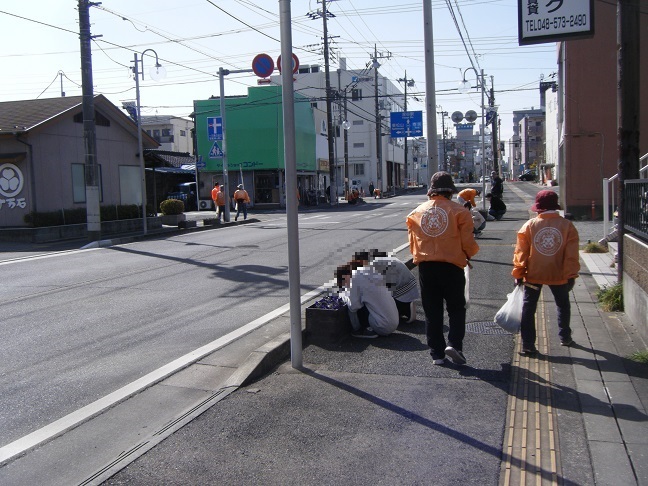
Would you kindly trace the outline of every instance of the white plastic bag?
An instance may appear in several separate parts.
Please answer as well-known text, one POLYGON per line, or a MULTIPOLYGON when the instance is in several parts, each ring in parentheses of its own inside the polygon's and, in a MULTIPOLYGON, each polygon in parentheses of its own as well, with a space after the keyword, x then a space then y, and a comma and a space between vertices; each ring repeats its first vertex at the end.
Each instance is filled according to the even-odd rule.
POLYGON ((495 323, 507 331, 512 333, 516 333, 520 330, 521 324, 522 312, 524 296, 524 285, 517 285, 513 292, 507 295, 507 301, 496 314, 494 319, 495 323))
POLYGON ((465 308, 468 309, 469 307, 469 282, 470 268, 467 264, 464 268, 465 282, 465 288, 464 292, 465 300, 465 308))

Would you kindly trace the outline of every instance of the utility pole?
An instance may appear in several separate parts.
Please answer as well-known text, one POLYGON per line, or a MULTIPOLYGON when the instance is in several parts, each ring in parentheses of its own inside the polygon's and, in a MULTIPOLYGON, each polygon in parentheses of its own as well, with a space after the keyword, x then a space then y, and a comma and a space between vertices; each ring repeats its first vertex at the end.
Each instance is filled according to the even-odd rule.
POLYGON ((329 167, 330 189, 329 200, 331 205, 338 203, 337 194, 336 169, 335 165, 334 144, 334 138, 335 134, 333 129, 332 112, 330 76, 329 57, 329 46, 327 22, 328 13, 326 6, 326 0, 322 0, 322 11, 323 25, 324 47, 325 75, 326 107, 327 115, 327 135, 329 162, 329 167))
POLYGON ((376 45, 374 45, 374 55, 372 59, 372 66, 374 70, 374 83, 375 113, 376 135, 377 179, 377 185, 380 190, 381 194, 384 192, 383 186, 382 163, 382 118, 380 114, 379 97, 379 87, 378 68, 380 67, 379 58, 385 58, 389 59, 391 55, 390 51, 386 54, 378 53, 376 45))
POLYGON ((445 111, 441 111, 436 114, 441 114, 442 118, 442 132, 443 154, 444 158, 443 160, 443 164, 439 164, 440 168, 442 167, 442 170, 446 171, 448 170, 447 163, 447 153, 446 138, 445 121, 445 117, 449 113, 445 111))
POLYGON ((493 170, 499 174, 498 151, 498 115, 495 106, 494 81, 494 76, 491 76, 491 87, 489 101, 489 105, 494 112, 492 120, 492 139, 493 161, 493 170))
POLYGON ((438 156, 437 126, 435 110, 436 105, 434 55, 433 29, 431 0, 423 0, 424 35, 426 86, 426 117, 427 125, 426 129, 427 137, 427 182, 429 183, 431 176, 439 169, 438 156))
POLYGON ((625 180, 639 178, 639 118, 640 76, 639 72, 640 60, 639 42, 640 38, 640 16, 638 0, 617 0, 617 87, 618 145, 618 181, 619 186, 618 211, 619 216, 618 231, 618 248, 617 283, 623 283, 624 256, 625 212, 625 180))
MULTIPOLYGON (((101 234, 98 166, 96 158, 96 131, 94 113, 94 101, 91 50, 91 42, 93 38, 90 32, 90 26, 89 7, 100 4, 84 0, 79 0, 78 4, 80 32, 80 45, 82 80, 82 105, 83 127, 85 150, 85 179, 87 226, 87 236, 90 241, 99 241, 101 234)), ((146 216, 146 208, 142 207, 142 211, 146 216)))
MULTIPOLYGON (((405 189, 409 188, 408 187, 408 183, 409 179, 408 174, 408 139, 406 134, 404 142, 404 157, 405 189)), ((408 86, 414 86, 414 79, 408 79, 406 71, 405 72, 405 77, 397 80, 400 82, 404 83, 404 111, 407 112, 407 90, 408 86)))

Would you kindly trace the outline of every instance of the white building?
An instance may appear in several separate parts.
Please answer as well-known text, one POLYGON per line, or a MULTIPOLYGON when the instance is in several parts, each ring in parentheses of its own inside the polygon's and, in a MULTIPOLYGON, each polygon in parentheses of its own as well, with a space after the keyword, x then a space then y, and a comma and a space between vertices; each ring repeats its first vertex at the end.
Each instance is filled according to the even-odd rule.
MULTIPOLYGON (((332 110, 333 122, 336 132, 334 151, 335 179, 339 195, 343 194, 345 169, 344 132, 343 122, 348 120, 347 141, 349 185, 354 181, 366 192, 370 183, 383 191, 391 190, 394 186, 403 187, 405 179, 404 168, 404 139, 391 139, 389 121, 391 111, 403 111, 404 96, 399 87, 378 73, 378 87, 376 91, 374 70, 347 71, 345 59, 340 59, 340 69, 330 71, 330 84, 333 95, 332 110), (376 128, 376 97, 381 124, 380 136, 376 128), (380 139, 380 164, 378 150, 378 139, 380 139)), ((324 189, 330 182, 328 171, 329 156, 327 138, 325 73, 319 65, 301 67, 295 75, 294 90, 310 98, 317 132, 320 136, 316 145, 316 154, 320 176, 320 189, 324 189)), ((282 79, 279 75, 271 76, 271 82, 279 85, 282 79)), ((411 158, 408 165, 409 178, 413 174, 411 158)))
POLYGON ((176 152, 193 153, 192 131, 193 125, 193 120, 172 116, 142 116, 141 124, 143 129, 154 139, 161 144, 160 150, 176 152))

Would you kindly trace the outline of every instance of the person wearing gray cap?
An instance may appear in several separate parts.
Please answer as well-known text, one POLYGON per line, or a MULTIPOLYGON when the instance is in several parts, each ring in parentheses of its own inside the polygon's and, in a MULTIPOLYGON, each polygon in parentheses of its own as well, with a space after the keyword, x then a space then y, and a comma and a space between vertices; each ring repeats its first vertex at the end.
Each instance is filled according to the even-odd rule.
POLYGON ((243 184, 239 184, 233 196, 236 203, 236 213, 235 220, 236 222, 242 210, 244 216, 244 220, 248 219, 247 218, 247 205, 250 201, 249 195, 245 190, 243 184))
POLYGON ((434 364, 443 366, 447 354, 455 364, 466 364, 466 359, 463 353, 463 341, 465 334, 466 302, 464 293, 466 281, 464 270, 470 259, 480 250, 473 235, 473 222, 470 212, 461 205, 451 200, 452 196, 457 190, 449 173, 441 171, 432 176, 428 194, 429 200, 419 206, 407 216, 407 221, 410 250, 413 256, 413 262, 419 266, 419 284, 423 309, 425 314, 427 343, 430 348, 434 364), (447 309, 449 320, 449 329, 447 347, 443 331, 444 311, 444 301, 447 309))

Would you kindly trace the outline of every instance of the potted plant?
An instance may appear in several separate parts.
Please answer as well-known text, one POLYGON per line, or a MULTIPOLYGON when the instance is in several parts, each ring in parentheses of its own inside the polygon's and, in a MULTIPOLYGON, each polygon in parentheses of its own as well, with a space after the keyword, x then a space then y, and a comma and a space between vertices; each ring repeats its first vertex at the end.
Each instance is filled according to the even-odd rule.
POLYGON ((162 214, 161 219, 163 225, 178 226, 180 222, 185 221, 187 216, 184 213, 184 202, 177 199, 168 199, 160 202, 160 209, 162 214))

